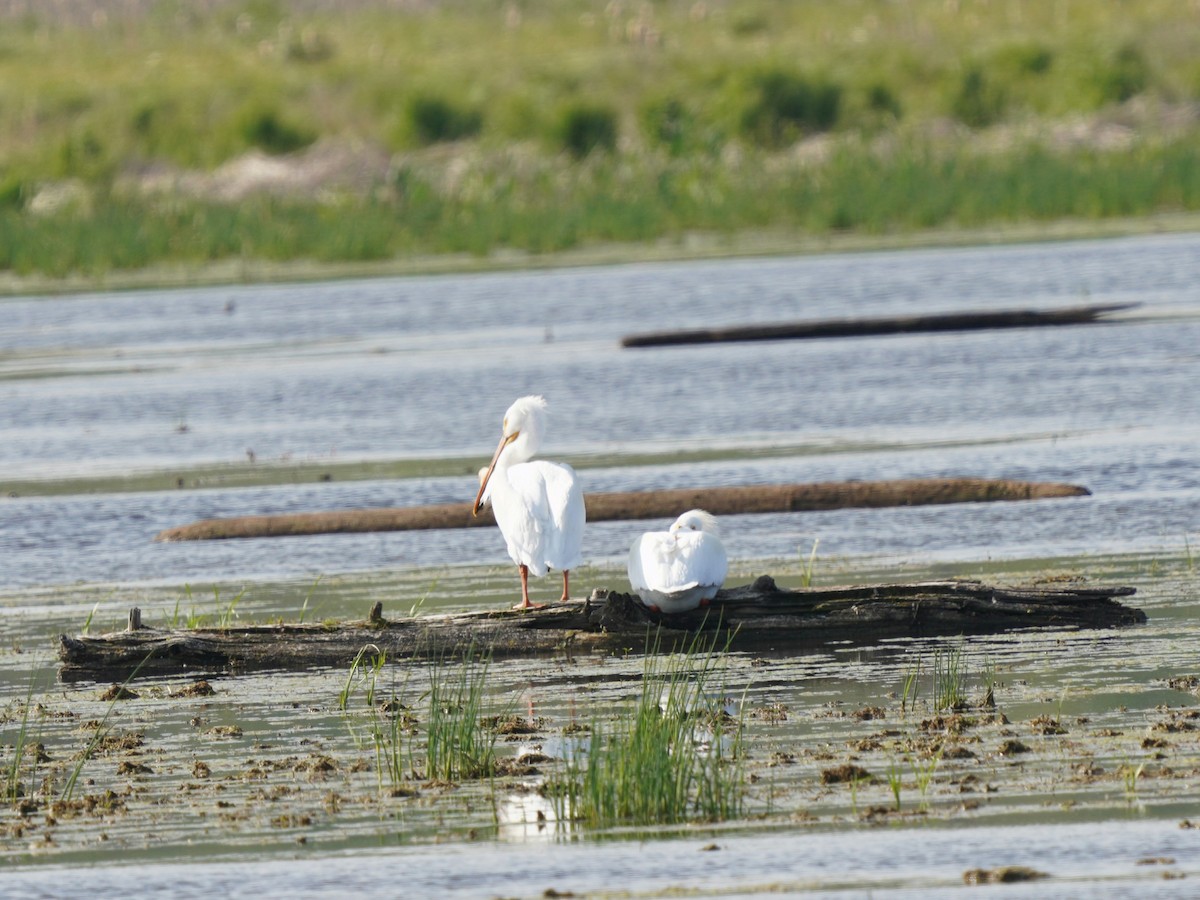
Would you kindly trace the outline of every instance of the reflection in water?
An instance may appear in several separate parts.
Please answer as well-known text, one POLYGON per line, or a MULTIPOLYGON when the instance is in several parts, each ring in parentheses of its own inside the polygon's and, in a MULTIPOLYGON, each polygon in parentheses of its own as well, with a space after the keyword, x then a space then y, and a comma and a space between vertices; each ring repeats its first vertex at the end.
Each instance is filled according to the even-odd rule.
POLYGON ((528 791, 506 794, 496 799, 497 836, 501 841, 525 843, 532 841, 556 841, 562 837, 562 823, 558 822, 557 814, 552 802, 532 788, 528 791))

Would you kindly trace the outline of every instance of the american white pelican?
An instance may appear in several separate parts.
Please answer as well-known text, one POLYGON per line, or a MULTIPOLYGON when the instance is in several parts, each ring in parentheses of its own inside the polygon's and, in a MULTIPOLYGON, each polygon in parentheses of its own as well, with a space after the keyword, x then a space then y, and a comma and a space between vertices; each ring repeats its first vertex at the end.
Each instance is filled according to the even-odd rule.
POLYGON ((561 570, 563 577, 562 601, 569 599, 569 571, 582 563, 581 547, 585 516, 584 498, 573 469, 568 465, 539 460, 529 461, 540 447, 545 419, 546 400, 540 396, 526 396, 514 401, 504 416, 502 437, 489 465, 481 475, 479 488, 472 511, 475 516, 485 499, 489 499, 511 558, 518 565, 522 583, 522 602, 514 608, 529 609, 528 575, 544 576, 550 568, 561 570))
POLYGON ((649 608, 668 613, 677 613, 694 609, 715 597, 727 574, 727 555, 719 536, 715 517, 702 510, 692 510, 683 514, 664 532, 646 532, 634 542, 629 555, 628 572, 632 588, 649 608))

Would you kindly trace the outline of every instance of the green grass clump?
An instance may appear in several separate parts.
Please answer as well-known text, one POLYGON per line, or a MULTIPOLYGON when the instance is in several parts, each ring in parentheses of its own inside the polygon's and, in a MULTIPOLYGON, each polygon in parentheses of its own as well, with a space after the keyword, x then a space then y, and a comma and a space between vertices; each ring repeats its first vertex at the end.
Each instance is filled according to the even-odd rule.
POLYGON ((965 124, 973 128, 980 128, 995 124, 1004 114, 1007 101, 1004 91, 993 83, 979 66, 972 66, 965 71, 951 104, 951 113, 965 124))
POLYGON ((482 127, 483 117, 479 110, 461 105, 441 97, 429 95, 417 95, 411 102, 408 113, 417 143, 424 145, 460 140, 478 135, 482 127))
POLYGON ((558 804, 559 816, 596 828, 624 825, 674 824, 694 819, 720 822, 740 815, 746 785, 741 752, 741 723, 728 719, 716 677, 722 656, 711 646, 694 645, 687 653, 661 657, 648 653, 641 695, 614 723, 593 723, 589 743, 569 758, 564 775, 547 786, 558 804))
POLYGON ((1151 71, 1149 63, 1144 54, 1136 44, 1126 43, 1117 49, 1097 80, 1099 92, 1098 102, 1102 104, 1111 102, 1120 103, 1146 91, 1151 83, 1151 71))
POLYGON ((573 104, 563 112, 558 131, 561 146, 574 157, 580 159, 598 151, 612 152, 616 148, 618 133, 618 122, 616 112, 608 107, 592 104, 573 104))
POLYGON ((496 769, 495 743, 498 735, 481 723, 489 658, 469 655, 453 668, 444 660, 431 665, 426 734, 425 777, 429 781, 456 782, 492 776, 496 769))
MULTIPOLYGON (((433 782, 454 783, 495 775, 497 732, 486 725, 483 715, 489 659, 469 652, 456 665, 443 658, 430 664, 424 732, 423 779, 433 782)), ((386 781, 394 791, 400 789, 408 774, 417 770, 419 728, 415 714, 403 703, 394 685, 387 698, 383 697, 381 683, 387 664, 387 653, 372 643, 362 647, 351 665, 338 700, 339 709, 348 714, 354 698, 361 692, 369 716, 367 730, 376 755, 376 766, 381 789, 386 781)))
POLYGON ((279 112, 273 109, 259 109, 255 108, 244 113, 240 123, 241 137, 247 145, 257 148, 271 155, 282 155, 295 152, 311 145, 316 140, 317 134, 310 129, 287 119, 279 112))
POLYGON ((901 703, 901 713, 905 716, 915 711, 924 691, 924 677, 929 674, 929 704, 933 712, 952 712, 974 707, 994 710, 996 706, 997 671, 994 661, 986 657, 979 663, 977 671, 973 671, 964 644, 958 643, 953 645, 935 647, 931 660, 928 665, 919 652, 905 669, 899 692, 901 703), (976 700, 968 695, 969 685, 975 682, 974 688, 979 691, 976 700))
POLYGON ((675 97, 653 98, 645 104, 641 111, 641 127, 648 140, 654 145, 664 148, 671 156, 680 157, 690 153, 701 153, 705 151, 705 133, 697 113, 684 101, 675 97))
POLYGON ((742 133, 759 146, 774 149, 782 148, 807 135, 830 130, 837 123, 842 100, 842 87, 825 79, 809 77, 785 70, 762 72, 753 78, 751 92, 753 98, 744 110, 741 120, 742 133))
POLYGON ((352 663, 338 701, 339 709, 347 714, 347 722, 356 743, 361 743, 349 714, 352 699, 361 688, 368 716, 367 730, 375 755, 376 770, 380 791, 387 784, 392 792, 404 791, 403 784, 414 768, 415 736, 417 729, 417 719, 402 701, 394 685, 387 699, 382 699, 380 680, 383 675, 387 661, 387 653, 374 644, 363 645, 352 663))

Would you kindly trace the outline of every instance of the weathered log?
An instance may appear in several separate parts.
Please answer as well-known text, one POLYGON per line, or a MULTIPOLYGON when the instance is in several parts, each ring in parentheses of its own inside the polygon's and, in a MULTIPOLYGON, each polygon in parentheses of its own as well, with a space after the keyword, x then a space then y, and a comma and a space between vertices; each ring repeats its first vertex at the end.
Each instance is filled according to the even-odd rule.
MULTIPOLYGON (((649 492, 592 493, 586 496, 588 521, 673 519, 687 509, 703 508, 715 515, 722 515, 977 502, 1010 501, 1085 496, 1090 493, 1086 488, 1072 484, 974 478, 930 478, 866 482, 838 482, 660 490, 649 492)), ((496 525, 490 509, 481 510, 478 517, 472 517, 469 502, 408 508, 365 509, 208 519, 164 530, 154 538, 158 541, 175 541, 425 529, 445 529, 496 525)))
POLYGON ((1143 623, 1147 616, 1115 599, 1135 594, 1133 587, 1001 588, 970 580, 797 590, 780 589, 768 575, 751 584, 721 591, 708 609, 670 616, 651 611, 632 595, 598 590, 588 601, 571 601, 529 611, 495 610, 387 620, 375 609, 367 620, 337 625, 264 625, 188 631, 162 631, 145 628, 96 636, 61 636, 59 651, 63 678, 110 678, 130 674, 293 669, 349 665, 364 647, 375 647, 390 659, 461 654, 472 648, 500 657, 644 650, 656 636, 660 647, 680 646, 701 632, 730 638, 733 651, 795 652, 836 642, 872 643, 885 638, 985 634, 1032 628, 1108 628, 1143 623))
POLYGON ((1082 306, 1045 310, 1014 310, 969 312, 863 319, 835 319, 636 334, 623 337, 622 347, 631 348, 707 343, 872 336, 905 333, 936 332, 1054 326, 1091 323, 1110 313, 1133 307, 1138 304, 1107 304, 1082 306))

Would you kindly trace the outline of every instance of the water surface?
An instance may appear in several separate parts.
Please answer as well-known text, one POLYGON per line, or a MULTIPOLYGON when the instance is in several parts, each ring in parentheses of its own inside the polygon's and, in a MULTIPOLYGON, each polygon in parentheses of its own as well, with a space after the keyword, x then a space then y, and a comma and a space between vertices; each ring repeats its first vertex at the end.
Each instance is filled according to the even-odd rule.
MULTIPOLYGON (((358 618, 379 598, 389 613, 510 603, 517 581, 494 529, 161 544, 158 531, 202 517, 469 501, 511 399, 538 391, 552 403, 546 456, 577 458, 587 491, 960 475, 1074 482, 1093 494, 1068 500, 722 518, 734 582, 770 571, 796 584, 815 541, 818 583, 967 575, 1010 581, 1049 576, 1135 583, 1151 624, 1116 634, 1028 633, 966 642, 974 679, 992 671, 1009 725, 978 725, 970 757, 943 764, 929 798, 935 814, 864 825, 858 814, 889 799, 882 777, 858 799, 821 785, 821 770, 854 756, 853 742, 877 740, 858 760, 880 774, 926 735, 896 708, 905 675, 942 645, 912 641, 773 660, 731 659, 731 678, 749 711, 781 704, 791 711, 783 724, 751 720, 752 816, 729 826, 595 840, 499 816, 480 786, 405 804, 380 794, 373 764, 335 704, 345 673, 269 674, 219 681, 212 700, 174 701, 178 679, 149 683, 144 701, 114 711, 119 728, 146 736, 138 757, 156 772, 139 780, 118 774, 116 755, 89 762, 90 791, 136 787, 147 799, 100 827, 89 819, 19 830, 6 806, 2 892, 58 896, 81 864, 97 897, 144 889, 231 894, 387 892, 400 880, 433 896, 516 896, 612 890, 611 871, 626 871, 635 891, 746 894, 817 889, 835 896, 956 892, 968 867, 1020 864, 1047 870, 1053 881, 1006 889, 1015 895, 1185 896, 1169 873, 1200 876, 1199 831, 1178 826, 1200 816, 1200 731, 1166 730, 1198 702, 1187 684, 1197 633, 1195 554, 1200 550, 1200 237, 1189 235, 1025 246, 29 298, 0 299, 0 456, 7 497, 0 499, 0 692, 9 747, 28 691, 42 704, 37 733, 60 769, 81 749, 81 722, 106 715, 98 684, 56 683, 52 644, 57 632, 120 627, 129 605, 140 605, 151 625, 214 617, 236 597, 240 620, 358 618), (1062 328, 631 350, 618 347, 625 333, 788 320, 1067 306, 1085 302, 1139 304, 1101 324, 1062 328), (459 473, 356 479, 355 464, 456 460, 459 473), (321 752, 340 760, 333 784, 311 783, 300 763, 321 752), (107 476, 164 473, 171 490, 123 490, 107 476), (261 485, 222 486, 221 467, 264 470, 261 485), (1022 762, 1000 753, 1006 729, 1033 747, 1022 762), (1030 723, 1047 714, 1065 719, 1066 735, 1037 735, 1030 723), (708 447, 724 451, 707 461, 672 460, 708 447), (855 709, 884 708, 883 723, 854 718, 855 709), (198 782, 191 766, 205 759, 217 777, 198 782), (302 462, 309 482, 277 483, 302 462), (343 812, 326 809, 331 789, 347 797, 343 812), (1129 782, 1122 773, 1142 765, 1155 776, 1129 782), (313 822, 270 824, 285 811, 313 822), (236 724, 243 733, 227 739, 211 729, 236 724), (993 797, 966 776, 1000 786, 993 797)), ((567 723, 627 700, 640 675, 637 661, 591 660, 496 668, 496 701, 517 697, 547 721, 536 743, 552 754, 567 723)), ((624 556, 635 534, 660 522, 590 524, 577 589, 622 586, 624 556)))

